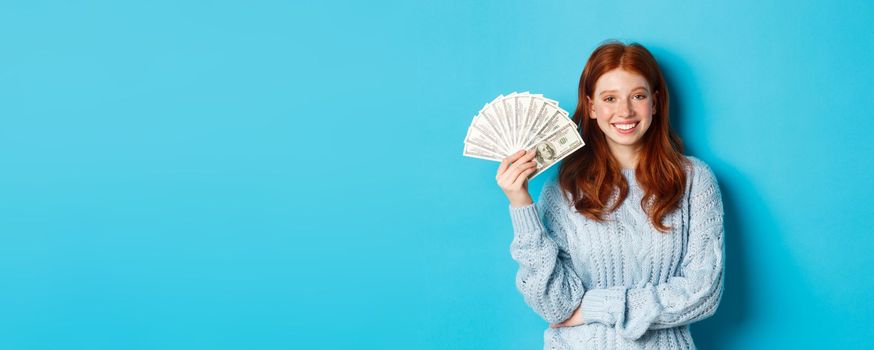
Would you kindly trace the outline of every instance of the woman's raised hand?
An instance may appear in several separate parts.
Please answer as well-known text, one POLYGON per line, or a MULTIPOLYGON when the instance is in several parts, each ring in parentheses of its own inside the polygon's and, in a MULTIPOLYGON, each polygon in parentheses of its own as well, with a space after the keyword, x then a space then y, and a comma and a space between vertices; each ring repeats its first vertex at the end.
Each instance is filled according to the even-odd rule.
POLYGON ((509 200, 512 207, 520 207, 534 203, 528 191, 528 177, 536 171, 536 163, 533 159, 536 153, 535 149, 527 151, 521 150, 505 158, 501 163, 497 172, 496 179, 499 185, 509 200))

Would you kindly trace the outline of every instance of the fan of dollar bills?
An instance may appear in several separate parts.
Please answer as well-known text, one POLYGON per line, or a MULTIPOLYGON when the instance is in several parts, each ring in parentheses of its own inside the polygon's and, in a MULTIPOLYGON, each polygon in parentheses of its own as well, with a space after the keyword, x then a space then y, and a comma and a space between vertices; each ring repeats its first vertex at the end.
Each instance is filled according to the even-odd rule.
POLYGON ((584 146, 584 142, 567 112, 559 107, 557 102, 536 94, 514 92, 506 96, 501 95, 485 105, 473 119, 466 136, 463 156, 491 160, 499 162, 520 150, 536 149, 537 153, 534 158, 537 164, 537 169, 530 179, 535 177, 570 154, 584 146))

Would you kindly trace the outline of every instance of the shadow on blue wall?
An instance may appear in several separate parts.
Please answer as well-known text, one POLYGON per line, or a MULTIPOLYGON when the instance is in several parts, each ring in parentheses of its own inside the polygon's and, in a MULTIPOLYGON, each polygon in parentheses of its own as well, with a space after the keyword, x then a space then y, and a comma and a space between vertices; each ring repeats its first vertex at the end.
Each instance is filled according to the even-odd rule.
MULTIPOLYGON (((692 325, 693 338, 698 347, 704 349, 730 348, 730 339, 734 338, 745 321, 753 317, 748 301, 751 289, 747 278, 749 269, 744 248, 744 233, 753 231, 745 225, 742 213, 750 209, 750 203, 740 203, 738 193, 744 193, 746 198, 755 197, 756 192, 751 183, 746 180, 742 173, 730 173, 732 165, 722 163, 710 155, 714 153, 709 150, 693 149, 688 141, 684 153, 700 158, 710 165, 716 174, 721 190, 725 216, 724 220, 725 232, 724 240, 725 250, 725 276, 723 296, 717 312, 711 317, 692 325)), ((700 95, 701 88, 694 76, 694 69, 686 64, 682 58, 672 54, 669 49, 647 46, 662 67, 671 95, 670 102, 672 123, 675 129, 685 141, 691 139, 689 121, 707 112, 706 103, 693 100, 700 95), (695 109, 695 116, 688 112, 695 109)), ((768 211, 763 202, 755 203, 757 212, 768 211)))

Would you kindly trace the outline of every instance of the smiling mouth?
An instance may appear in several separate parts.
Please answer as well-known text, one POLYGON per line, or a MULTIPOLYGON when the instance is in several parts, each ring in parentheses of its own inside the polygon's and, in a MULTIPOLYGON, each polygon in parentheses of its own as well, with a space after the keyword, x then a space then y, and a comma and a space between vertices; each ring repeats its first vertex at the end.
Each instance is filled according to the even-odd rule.
POLYGON ((639 124, 639 121, 631 123, 615 123, 611 124, 617 131, 618 133, 623 134, 629 134, 633 132, 639 124))

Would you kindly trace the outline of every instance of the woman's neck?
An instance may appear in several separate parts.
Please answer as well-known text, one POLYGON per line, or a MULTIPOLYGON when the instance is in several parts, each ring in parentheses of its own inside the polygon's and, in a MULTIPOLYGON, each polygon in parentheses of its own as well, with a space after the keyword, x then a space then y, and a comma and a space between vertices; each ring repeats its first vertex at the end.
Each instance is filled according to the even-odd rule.
POLYGON ((610 150, 614 157, 620 164, 621 168, 628 169, 634 169, 637 167, 638 159, 640 148, 639 146, 632 146, 609 143, 608 145, 610 150))

